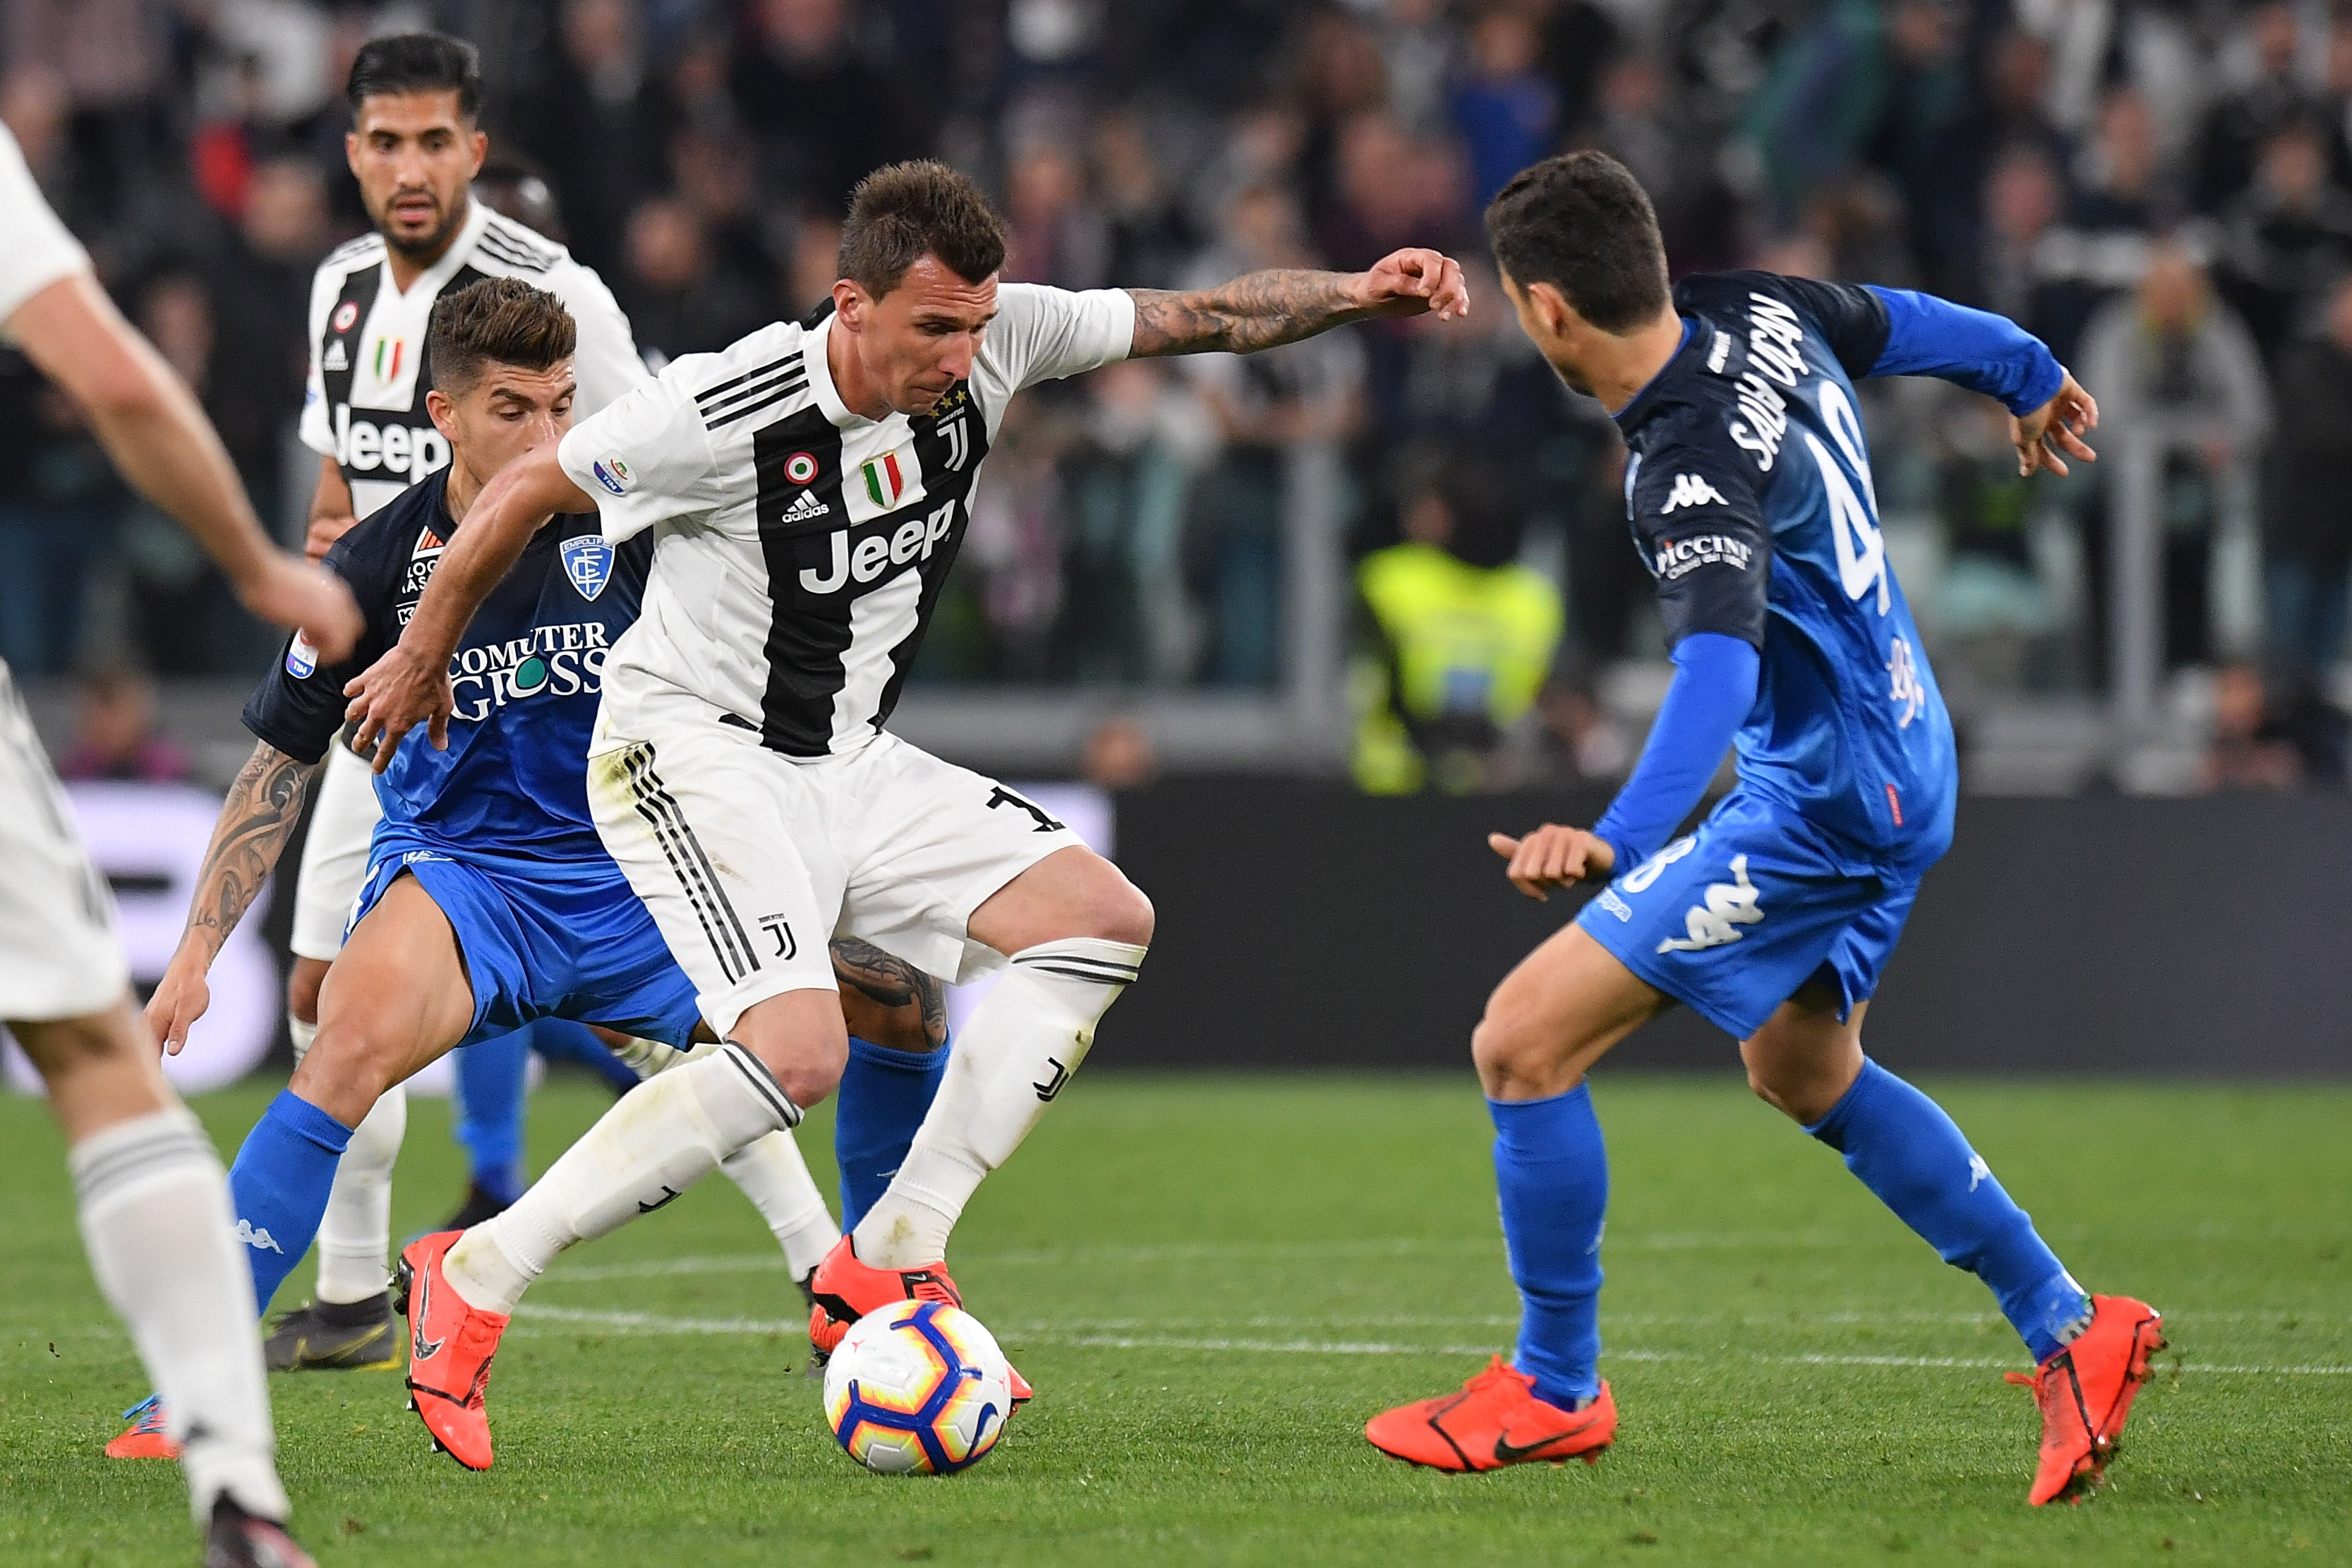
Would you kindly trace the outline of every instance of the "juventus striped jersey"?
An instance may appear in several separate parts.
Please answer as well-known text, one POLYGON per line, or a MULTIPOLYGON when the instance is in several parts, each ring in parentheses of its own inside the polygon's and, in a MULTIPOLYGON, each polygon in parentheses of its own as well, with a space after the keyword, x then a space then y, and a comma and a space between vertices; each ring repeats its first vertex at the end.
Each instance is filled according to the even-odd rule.
POLYGON ((598 276, 553 242, 475 201, 449 249, 403 294, 394 285, 384 239, 373 232, 331 252, 315 275, 310 302, 309 383, 299 432, 306 446, 334 459, 352 490, 355 515, 363 519, 405 489, 449 464, 449 447, 430 420, 424 395, 433 385, 425 337, 431 309, 441 294, 488 277, 518 277, 562 299, 577 323, 575 414, 583 416, 603 408, 646 376, 628 321, 598 276))
POLYGON ((642 618, 616 646, 606 677, 606 730, 637 736, 648 709, 755 731, 768 748, 794 758, 852 751, 873 738, 891 713, 969 521, 976 475, 1013 395, 1024 387, 1124 359, 1133 340, 1133 299, 1119 289, 1082 292, 1005 283, 968 380, 950 388, 929 415, 866 420, 845 407, 826 367, 831 304, 804 321, 772 323, 719 353, 686 356, 564 437, 558 454, 566 472, 599 502, 606 540, 618 543, 650 527, 659 531, 642 618))

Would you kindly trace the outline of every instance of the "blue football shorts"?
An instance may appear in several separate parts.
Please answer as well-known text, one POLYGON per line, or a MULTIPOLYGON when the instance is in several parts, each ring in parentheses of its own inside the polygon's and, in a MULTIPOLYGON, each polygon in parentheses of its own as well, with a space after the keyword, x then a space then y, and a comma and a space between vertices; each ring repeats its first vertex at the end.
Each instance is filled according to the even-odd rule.
POLYGON ((352 907, 345 938, 401 874, 412 875, 451 922, 473 991, 475 1017, 462 1045, 511 1031, 546 1016, 604 1026, 688 1051, 700 1014, 693 984, 677 964, 645 905, 613 863, 554 866, 461 853, 387 825, 374 838, 370 873, 352 907))
POLYGON ((1736 788, 1692 835, 1676 840, 1614 880, 1580 913, 1577 923, 1644 982, 1689 1006, 1741 1041, 1754 1035, 1781 1004, 1816 976, 1837 990, 1841 1019, 1874 994, 1916 899, 1919 874, 1855 875, 1852 851, 1841 852, 1819 828, 1788 809, 1736 788))

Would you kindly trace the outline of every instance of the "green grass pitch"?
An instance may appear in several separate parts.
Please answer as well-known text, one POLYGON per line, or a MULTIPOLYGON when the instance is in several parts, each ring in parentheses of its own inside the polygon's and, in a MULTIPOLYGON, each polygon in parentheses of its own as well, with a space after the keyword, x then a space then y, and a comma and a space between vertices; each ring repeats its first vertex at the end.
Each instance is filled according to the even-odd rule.
MULTIPOLYGON (((1603 1461, 1462 1479, 1408 1469, 1367 1447, 1360 1425, 1384 1405, 1450 1387, 1510 1340, 1515 1310, 1495 1217, 1484 1112, 1469 1074, 1438 1078, 1084 1078, 975 1203, 957 1239, 959 1280, 1040 1391, 988 1461, 956 1479, 886 1480, 856 1470, 824 1433, 790 1284, 750 1206, 721 1181, 559 1265, 526 1304, 499 1359, 490 1398, 499 1458, 480 1476, 432 1454, 393 1373, 278 1376, 272 1388, 299 1531, 324 1564, 1107 1563, 2352 1563, 2352 1092, 2341 1088, 1940 1083, 1943 1098, 2081 1279, 2157 1301, 2173 1338, 2106 1491, 2085 1508, 2026 1509, 2036 1431, 2028 1396, 2000 1378, 2024 1355, 1975 1281, 1942 1265, 1820 1149, 1724 1079, 1597 1080, 1614 1165, 1602 1363, 1624 1413, 1619 1445, 1603 1461)), ((58 1137, 36 1101, 0 1100, 0 1153, 11 1213, 0 1255, 0 1564, 188 1564, 198 1555, 175 1468, 100 1458, 118 1411, 145 1392, 128 1343, 92 1289, 76 1243, 58 1137)), ((459 1170, 439 1107, 417 1103, 397 1186, 396 1226, 422 1228, 452 1202, 459 1170)), ((602 1108, 598 1090, 564 1079, 537 1100, 533 1155, 542 1165, 602 1108)), ((269 1092, 255 1085, 200 1104, 229 1150, 269 1092)), ((829 1122, 821 1111, 802 1135, 830 1187, 829 1122)))

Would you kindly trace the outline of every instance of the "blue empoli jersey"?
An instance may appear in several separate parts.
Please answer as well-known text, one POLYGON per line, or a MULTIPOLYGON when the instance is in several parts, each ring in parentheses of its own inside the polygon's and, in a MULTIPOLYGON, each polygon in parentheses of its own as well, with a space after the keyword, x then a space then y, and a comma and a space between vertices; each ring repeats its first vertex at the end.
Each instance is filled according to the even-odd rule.
MULTIPOLYGON (((377 784, 386 826, 459 855, 588 865, 613 873, 584 797, 585 760, 609 649, 637 616, 651 553, 651 533, 617 548, 605 544, 594 516, 558 516, 543 526, 475 616, 449 666, 456 703, 446 752, 435 750, 421 729, 408 736, 377 784)), ((455 531, 445 503, 446 468, 414 486, 362 521, 334 546, 325 563, 351 584, 367 629, 349 660, 326 667, 299 635, 244 709, 245 724, 261 740, 302 762, 319 762, 343 725, 343 686, 397 640, 455 531)))
POLYGON ((1678 354, 1616 417, 1630 451, 1626 485, 1633 532, 1657 584, 1670 642, 1698 631, 1735 636, 1760 650, 1759 698, 1734 742, 1743 787, 1787 806, 1852 848, 1851 874, 1917 870, 1949 844, 1958 777, 1951 724, 1904 596, 1885 558, 1853 380, 1878 366, 1889 335, 1887 306, 1871 290, 1748 271, 1693 277, 1675 288, 1675 306, 1689 326, 1678 354))

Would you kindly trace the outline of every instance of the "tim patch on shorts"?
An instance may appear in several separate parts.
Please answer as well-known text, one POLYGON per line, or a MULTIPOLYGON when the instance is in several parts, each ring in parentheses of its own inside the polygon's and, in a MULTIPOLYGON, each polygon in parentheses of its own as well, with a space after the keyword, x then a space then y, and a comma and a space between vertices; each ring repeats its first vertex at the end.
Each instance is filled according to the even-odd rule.
POLYGON ((1643 980, 1743 1040, 1757 1033, 1777 1007, 1818 973, 1839 989, 1841 1017, 1874 993, 1916 897, 1917 882, 1854 875, 1841 869, 1811 824, 1743 791, 1733 791, 1694 835, 1677 840, 1614 881, 1580 912, 1577 923, 1643 980))

